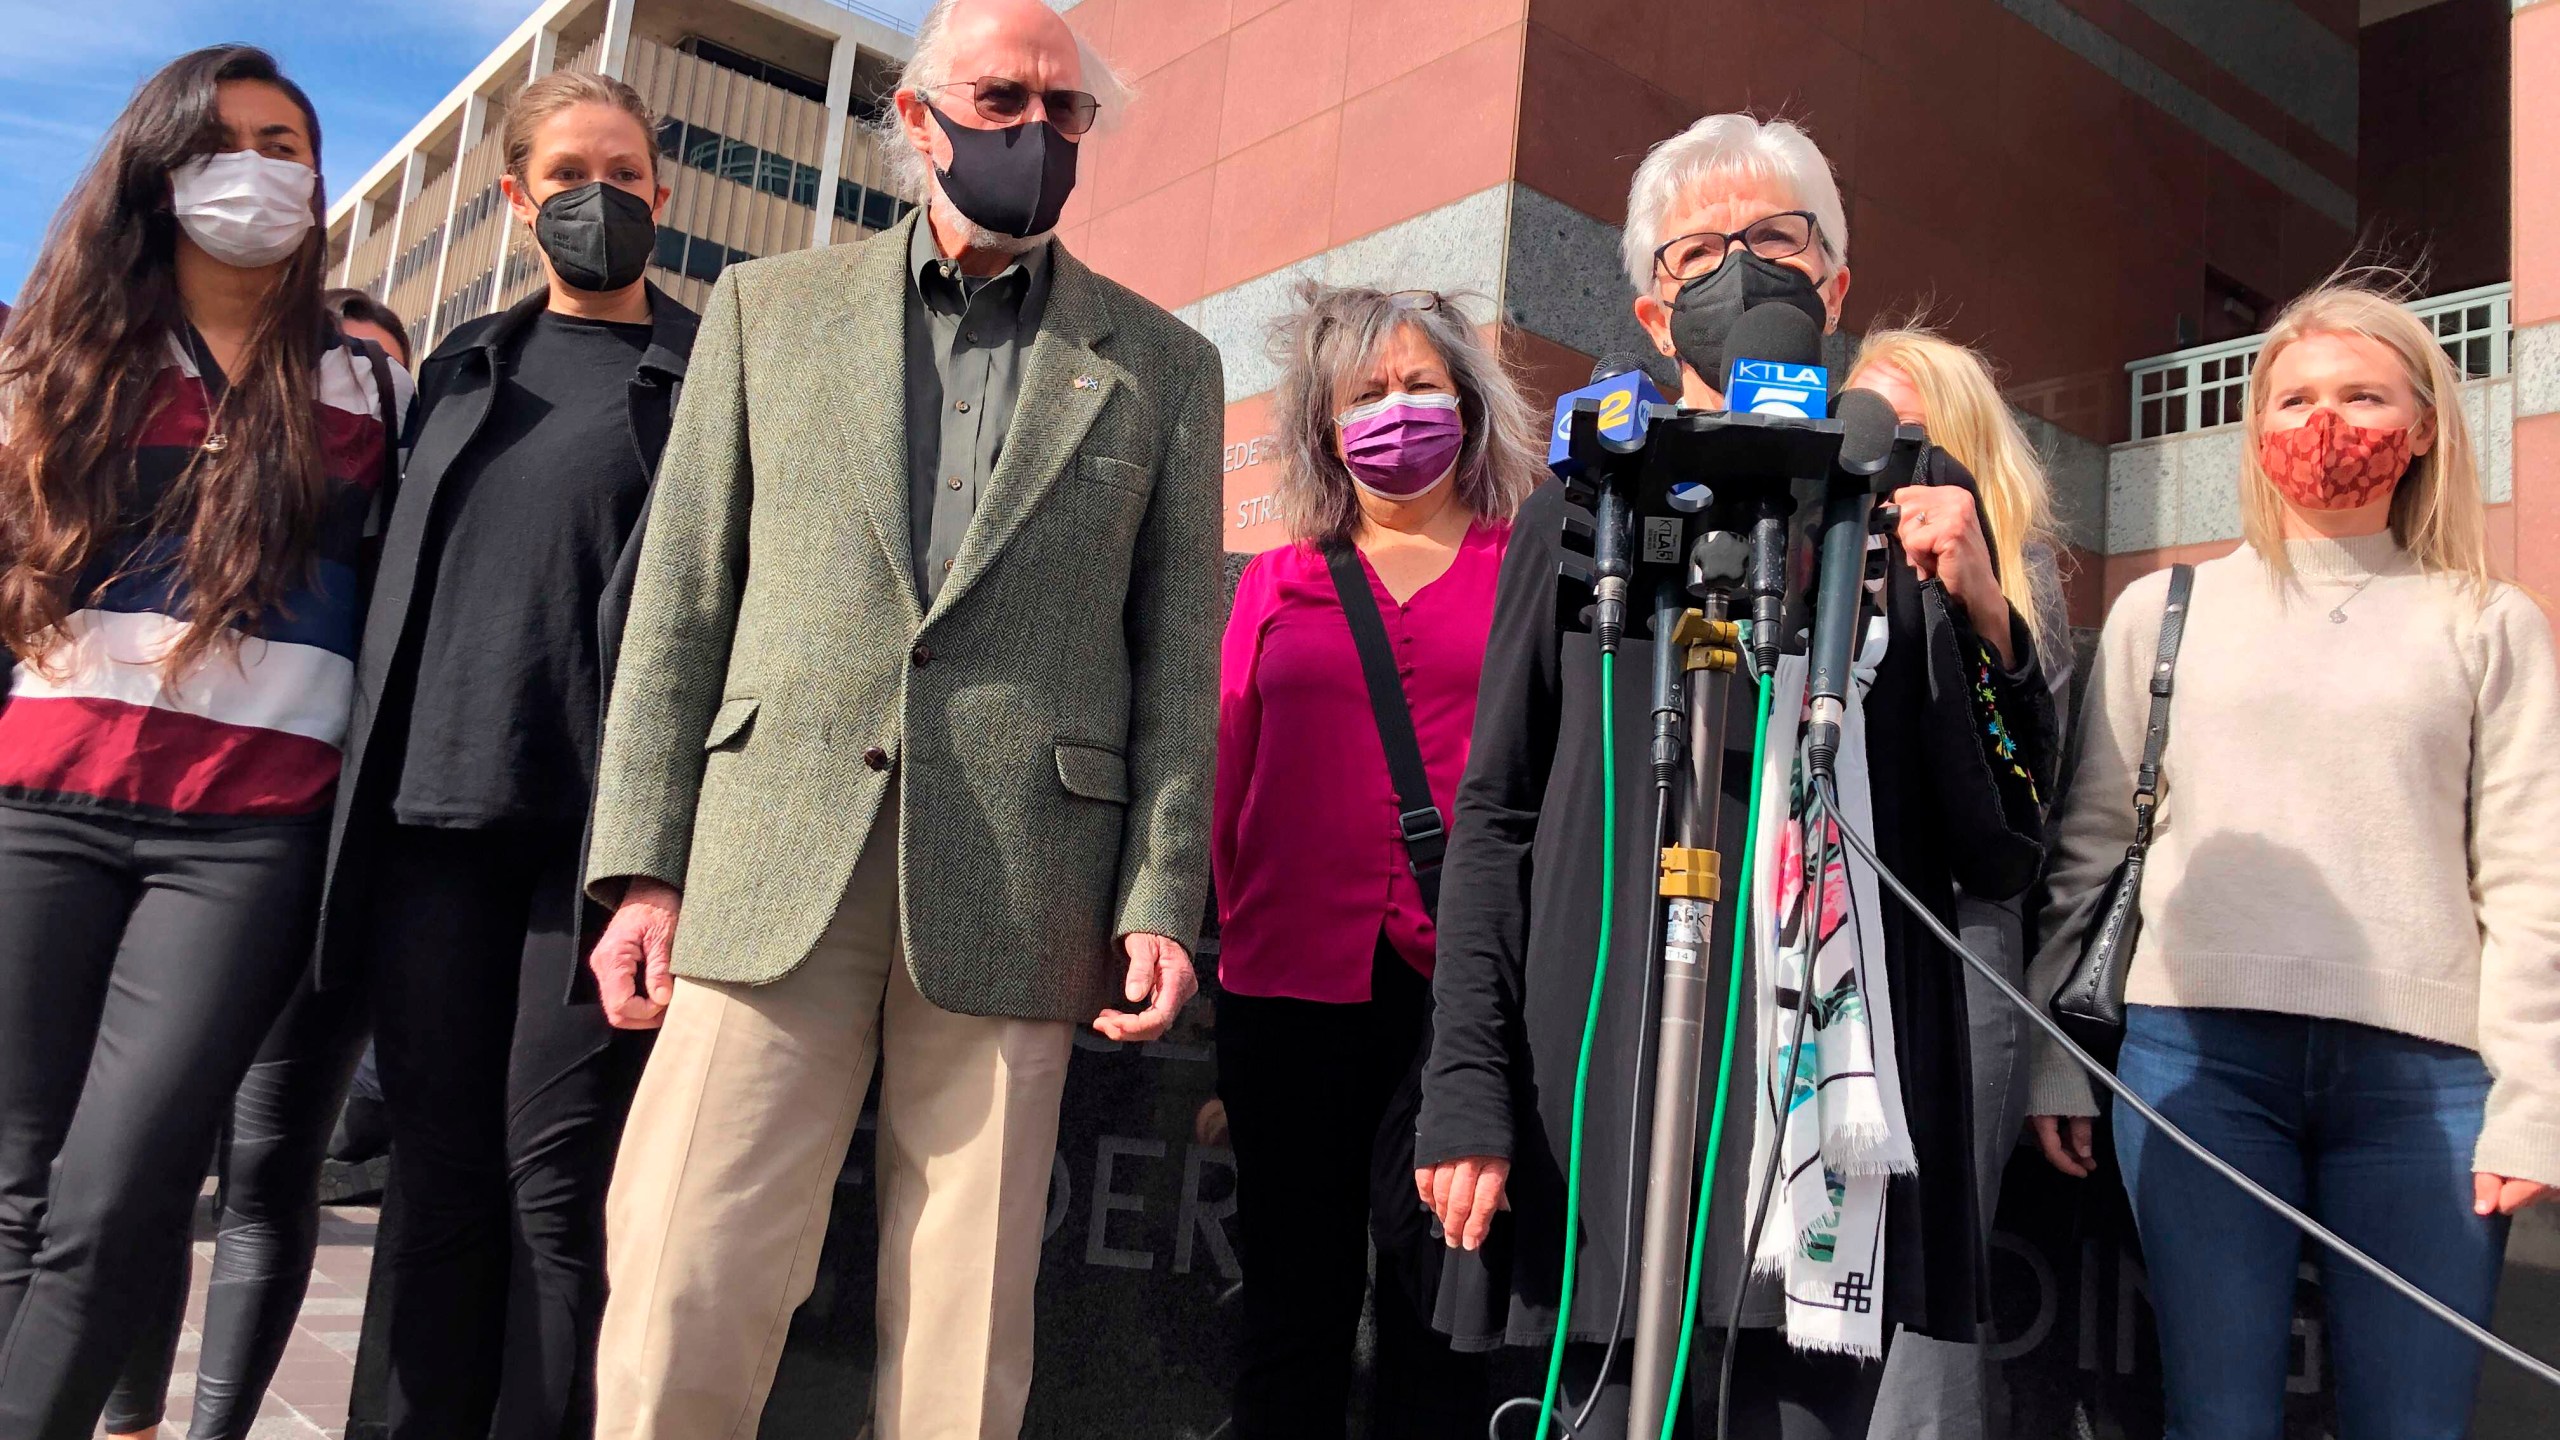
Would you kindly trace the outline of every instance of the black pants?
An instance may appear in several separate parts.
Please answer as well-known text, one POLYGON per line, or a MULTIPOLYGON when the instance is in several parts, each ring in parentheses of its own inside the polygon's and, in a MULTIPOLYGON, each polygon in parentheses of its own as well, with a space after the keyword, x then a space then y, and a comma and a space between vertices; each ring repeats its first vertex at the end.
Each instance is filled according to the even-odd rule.
MULTIPOLYGON (((1733 1387, 1731 1440, 1861 1440, 1868 1434, 1885 1365, 1839 1354, 1807 1354, 1791 1348, 1778 1330, 1763 1328, 1739 1332, 1733 1387)), ((1702 1315, 1686 1378, 1686 1396, 1673 1432, 1677 1440, 1714 1440, 1724 1331, 1702 1315)), ((1577 1440, 1657 1440, 1627 1435, 1633 1345, 1622 1343, 1610 1368, 1607 1391, 1577 1440)), ((1567 1346, 1561 1404, 1568 1419, 1578 1409, 1599 1369, 1603 1345, 1577 1342, 1567 1346)), ((1536 1432, 1533 1404, 1505 1418, 1504 1435, 1525 1436, 1536 1432)), ((1549 1434, 1564 1434, 1559 1424, 1549 1434)))
MULTIPOLYGON (((1380 1122, 1429 1034, 1429 985, 1382 942, 1373 961, 1372 1000, 1354 1005, 1222 994, 1217 1001, 1218 1090, 1226 1106, 1237 1167, 1238 1223, 1244 1276, 1240 1371, 1232 1403, 1238 1440, 1324 1440, 1345 1435, 1363 1293, 1368 1286, 1373 1159, 1380 1122)), ((1487 1407, 1482 1360, 1452 1353, 1404 1285, 1383 1280, 1376 1287, 1377 1362, 1372 1434, 1379 1437, 1481 1436, 1487 1407)), ((1416 1204, 1407 1173, 1403 1199, 1416 1204)))
MULTIPOLYGON (((367 1032, 364 993, 350 986, 318 993, 306 981, 277 1021, 237 1092, 217 1157, 217 1236, 188 1434, 191 1440, 245 1440, 297 1322, 316 1251, 319 1225, 318 1187, 325 1151, 367 1032)), ((106 1406, 104 1424, 113 1433, 145 1432, 160 1422, 188 1291, 192 1235, 184 1229, 172 1235, 154 1315, 106 1406)))
POLYGON ((168 1271, 171 1236, 184 1234, 230 1098, 308 963, 326 827, 315 822, 197 829, 0 807, 0 1333, 0 1435, 13 1440, 87 1440, 121 1368, 151 1320, 168 1271))
POLYGON ((387 1350, 389 1434, 404 1440, 555 1440, 592 1430, 595 1343, 604 1300, 603 1205, 615 1149, 649 1048, 649 1034, 609 1029, 597 1004, 569 1002, 582 903, 576 899, 577 835, 573 832, 450 831, 386 825, 369 837, 363 946, 375 996, 375 1041, 395 1154, 386 1204, 400 1213, 398 1230, 377 1254, 375 1276, 389 1278, 386 1322, 365 1327, 364 1345, 387 1350))

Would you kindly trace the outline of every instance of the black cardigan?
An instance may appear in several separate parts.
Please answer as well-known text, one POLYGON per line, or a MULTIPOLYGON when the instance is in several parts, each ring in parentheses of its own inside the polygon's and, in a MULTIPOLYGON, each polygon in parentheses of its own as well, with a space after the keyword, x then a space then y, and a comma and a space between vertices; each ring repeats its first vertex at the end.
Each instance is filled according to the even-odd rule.
MULTIPOLYGON (((507 310, 457 326, 419 368, 418 398, 410 413, 409 457, 383 535, 379 568, 359 652, 357 689, 328 842, 317 950, 318 984, 325 989, 353 979, 364 961, 352 940, 346 895, 362 891, 368 858, 357 810, 386 808, 398 777, 374 744, 377 719, 405 715, 424 613, 420 595, 435 579, 425 560, 443 480, 483 428, 500 389, 510 347, 547 307, 549 290, 542 288, 507 310)), ((697 315, 650 284, 651 341, 629 383, 630 439, 653 478, 669 436, 698 322, 697 315)), ((598 604, 600 695, 609 695, 648 515, 645 502, 598 604)), ((573 959, 571 995, 584 996, 594 982, 573 959)), ((603 715, 583 717, 601 736, 603 715)), ((582 948, 591 934, 573 940, 582 948)))
MULTIPOLYGON (((1555 1325, 1573 1083, 1598 935, 1600 785, 1597 640, 1554 626, 1560 527, 1569 505, 1553 483, 1523 506, 1501 574, 1468 769, 1459 789, 1437 938, 1435 1030, 1419 1123, 1417 1164, 1481 1154, 1511 1159, 1510 1204, 1483 1252, 1449 1255, 1434 1321, 1464 1348, 1546 1343, 1555 1325)), ((2002 673, 1935 583, 1919 583, 1896 547, 1886 594, 1891 643, 1864 704, 1878 853, 1950 923, 1954 882, 1988 899, 2017 895, 2032 883, 2042 856, 2039 786, 1994 757, 1981 694, 1996 704, 2028 769, 2043 778, 2054 750, 2051 705, 2024 624, 2012 616, 2014 668, 2002 673)), ((1944 1338, 1973 1339, 1980 1305, 1964 994, 1958 961, 1887 897, 1858 895, 1860 905, 1880 905, 1904 1096, 1920 1172, 1893 1180, 1888 1205, 1886 1320, 1944 1338)), ((1571 1331, 1584 1340, 1608 1335, 1624 1253, 1628 1139, 1649 1127, 1650 1093, 1630 1095, 1640 1034, 1640 971, 1653 904, 1650 855, 1651 791, 1645 766, 1651 646, 1633 626, 1617 660, 1618 876, 1612 947, 1587 1100, 1581 1257, 1571 1331)), ((1755 1031, 1747 1013, 1739 1029, 1731 1110, 1717 1161, 1702 1314, 1724 1316, 1743 1268, 1755 1031)), ((1751 720, 1749 687, 1732 686, 1721 847, 1729 876, 1739 871, 1751 720)), ((1720 906, 1710 994, 1724 995, 1733 906, 1720 906)), ((1764 1326, 1780 1319, 1774 1286, 1756 1284, 1749 1321, 1764 1326)), ((1971 490, 1970 477, 1940 460, 1929 471, 1971 490)), ((1709 1022, 1709 1075, 1720 1025, 1709 1022)))

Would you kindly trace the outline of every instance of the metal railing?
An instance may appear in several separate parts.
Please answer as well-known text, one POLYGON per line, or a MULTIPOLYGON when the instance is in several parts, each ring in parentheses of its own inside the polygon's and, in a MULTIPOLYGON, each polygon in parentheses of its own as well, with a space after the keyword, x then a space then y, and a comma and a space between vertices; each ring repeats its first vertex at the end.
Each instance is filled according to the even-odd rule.
POLYGON ((917 22, 914 18, 897 14, 857 0, 827 0, 828 3, 880 24, 900 34, 912 36, 915 32, 917 22))
MULTIPOLYGON (((2253 335, 2129 363, 2133 440, 2142 440, 2234 423, 2243 419, 2247 384, 2263 335, 2253 335)), ((2480 379, 2509 372, 2511 284, 2501 283, 2422 300, 2410 308, 2428 323, 2457 371, 2466 379, 2480 379)))

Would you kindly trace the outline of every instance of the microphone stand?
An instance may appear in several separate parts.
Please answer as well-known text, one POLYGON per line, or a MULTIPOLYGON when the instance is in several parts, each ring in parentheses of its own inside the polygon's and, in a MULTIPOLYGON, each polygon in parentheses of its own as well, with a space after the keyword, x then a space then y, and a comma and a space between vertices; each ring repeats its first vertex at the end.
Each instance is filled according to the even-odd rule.
POLYGON ((1725 529, 1702 534, 1691 547, 1686 586, 1676 573, 1655 578, 1653 771, 1658 785, 1669 782, 1676 820, 1671 842, 1658 853, 1658 894, 1663 899, 1660 1002, 1630 1402, 1629 1440, 1649 1440, 1661 1432, 1678 1356, 1696 1175, 1698 1115, 1715 965, 1711 942, 1725 872, 1716 846, 1721 807, 1726 715, 1733 674, 1741 662, 1738 627, 1732 622, 1734 591, 1744 577, 1747 548, 1741 536, 1725 529))

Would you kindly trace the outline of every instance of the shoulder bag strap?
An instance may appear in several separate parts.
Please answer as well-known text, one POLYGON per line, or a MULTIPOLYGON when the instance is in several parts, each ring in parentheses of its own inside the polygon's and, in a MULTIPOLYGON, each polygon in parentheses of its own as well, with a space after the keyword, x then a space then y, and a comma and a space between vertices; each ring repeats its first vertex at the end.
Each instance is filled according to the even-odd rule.
POLYGON ((2192 565, 2173 566, 2158 638, 2156 656, 2149 683, 2151 706, 2134 798, 2137 826, 2136 848, 2146 848, 2150 842, 2161 779, 2161 767, 2168 732, 2176 666, 2189 611, 2194 572, 2192 565))
POLYGON ((1432 800, 1423 758, 1387 632, 1355 550, 1346 542, 1325 546, 1326 560, 1358 653, 1399 810, 1399 824, 1426 912, 1436 916, 1440 876, 1447 840, 1445 822, 1432 800))

